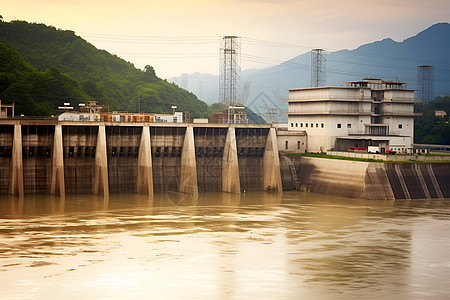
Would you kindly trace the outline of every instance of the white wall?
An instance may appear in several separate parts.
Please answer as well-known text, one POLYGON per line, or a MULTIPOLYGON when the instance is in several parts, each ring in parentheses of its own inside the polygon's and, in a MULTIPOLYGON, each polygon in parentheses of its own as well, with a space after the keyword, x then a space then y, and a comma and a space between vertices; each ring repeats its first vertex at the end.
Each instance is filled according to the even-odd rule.
POLYGON ((299 100, 306 99, 310 100, 315 99, 364 99, 371 100, 371 90, 368 88, 337 87, 320 87, 318 88, 313 88, 293 89, 289 91, 289 100, 299 100))
POLYGON ((282 152, 293 153, 304 153, 307 149, 307 139, 306 135, 302 134, 297 135, 280 135, 278 131, 277 134, 277 138, 278 150, 282 152))
MULTIPOLYGON (((366 124, 371 124, 372 108, 372 91, 368 88, 329 87, 294 89, 289 91, 288 126, 288 131, 304 130, 307 134, 307 150, 311 152, 318 152, 323 149, 325 151, 335 147, 336 137, 348 136, 352 134, 366 136, 366 124)), ((381 123, 389 126, 389 134, 395 137, 386 136, 396 148, 411 148, 413 137, 413 110, 414 90, 383 90, 385 101, 377 101, 380 105, 381 123)))

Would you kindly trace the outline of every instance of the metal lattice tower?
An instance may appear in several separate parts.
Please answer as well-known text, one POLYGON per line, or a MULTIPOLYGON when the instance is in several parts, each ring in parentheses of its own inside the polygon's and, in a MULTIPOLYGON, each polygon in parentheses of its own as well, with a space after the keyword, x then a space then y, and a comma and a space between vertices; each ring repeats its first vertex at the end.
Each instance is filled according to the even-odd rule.
POLYGON ((424 101, 422 102, 427 102, 433 99, 433 66, 422 65, 417 67, 417 97, 418 99, 424 101))
POLYGON ((240 103, 240 76, 241 70, 240 66, 241 52, 240 38, 236 36, 224 36, 221 44, 220 53, 220 77, 219 88, 220 92, 219 99, 221 104, 225 107, 235 106, 233 105, 240 103))
POLYGON ((311 86, 315 87, 324 86, 326 85, 326 65, 325 50, 321 49, 313 49, 311 52, 311 86))

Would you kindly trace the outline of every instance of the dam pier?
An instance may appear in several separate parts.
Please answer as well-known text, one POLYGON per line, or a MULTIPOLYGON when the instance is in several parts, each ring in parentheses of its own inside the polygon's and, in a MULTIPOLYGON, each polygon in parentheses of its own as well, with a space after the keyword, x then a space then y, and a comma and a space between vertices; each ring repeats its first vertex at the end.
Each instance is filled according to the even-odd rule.
POLYGON ((155 193, 170 191, 184 193, 197 198, 199 192, 225 192, 239 194, 243 191, 282 191, 279 156, 275 129, 268 125, 246 124, 147 123, 87 122, 77 122, 50 120, 2 120, 0 127, 0 194, 11 194, 22 198, 26 194, 51 194, 63 197, 67 194, 96 194, 108 197, 110 193, 139 193, 151 196, 155 193))

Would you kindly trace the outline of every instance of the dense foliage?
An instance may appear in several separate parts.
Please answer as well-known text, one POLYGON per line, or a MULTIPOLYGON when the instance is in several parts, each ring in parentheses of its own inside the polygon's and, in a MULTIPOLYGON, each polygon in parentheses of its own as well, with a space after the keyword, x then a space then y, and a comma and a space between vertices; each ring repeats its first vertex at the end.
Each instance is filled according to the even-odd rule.
POLYGON ((450 95, 445 97, 439 97, 435 100, 423 104, 422 109, 423 116, 416 118, 415 123, 415 143, 422 144, 450 145, 450 124, 448 124, 450 112, 450 95), (435 110, 444 110, 448 115, 444 118, 435 116, 435 110))
POLYGON ((60 72, 56 67, 50 67, 42 73, 29 64, 15 51, 0 43, 0 99, 5 103, 15 103, 17 113, 34 116, 44 116, 57 113, 57 106, 62 104, 62 100, 66 101, 70 101, 75 105, 90 98, 77 83, 76 81, 69 76, 60 72))
POLYGON ((141 111, 157 113, 170 113, 172 105, 176 105, 180 111, 189 111, 192 117, 203 116, 210 117, 210 109, 207 104, 201 101, 193 94, 157 77, 152 66, 146 66, 143 71, 136 68, 130 63, 103 50, 99 50, 81 38, 75 35, 73 31, 64 31, 41 24, 33 24, 22 21, 0 22, 0 64, 0 97, 5 103, 16 102, 16 112, 28 115, 48 115, 54 113, 56 108, 64 102, 70 102, 74 105, 89 100, 95 100, 104 105, 110 110, 137 112, 139 102, 141 111))

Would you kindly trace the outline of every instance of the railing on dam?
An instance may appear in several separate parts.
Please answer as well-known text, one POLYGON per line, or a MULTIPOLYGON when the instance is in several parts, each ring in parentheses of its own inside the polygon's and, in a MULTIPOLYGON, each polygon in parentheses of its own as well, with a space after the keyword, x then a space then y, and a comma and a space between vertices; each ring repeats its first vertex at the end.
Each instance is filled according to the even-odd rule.
POLYGON ((111 193, 140 193, 152 196, 154 192, 179 192, 197 196, 199 192, 229 192, 238 194, 242 191, 261 190, 282 190, 280 170, 275 130, 270 125, 230 124, 128 123, 88 122, 58 122, 54 120, 0 120, 0 194, 10 194, 21 196, 27 193, 49 193, 61 196, 78 193, 92 193, 107 196, 111 193))

